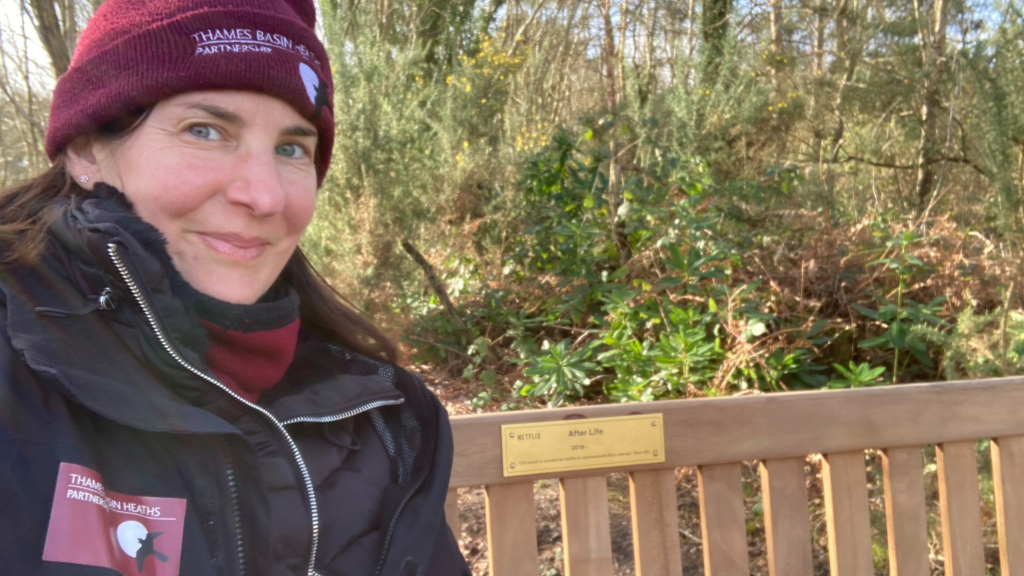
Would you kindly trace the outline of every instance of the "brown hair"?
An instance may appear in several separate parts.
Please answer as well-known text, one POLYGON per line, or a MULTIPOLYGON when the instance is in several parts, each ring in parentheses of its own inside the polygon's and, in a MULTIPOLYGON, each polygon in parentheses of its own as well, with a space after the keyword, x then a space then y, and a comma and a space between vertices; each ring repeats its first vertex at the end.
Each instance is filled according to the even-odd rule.
MULTIPOLYGON (((86 198, 91 192, 77 185, 67 171, 65 152, 60 152, 49 169, 34 178, 0 192, 0 264, 35 263, 41 255, 48 240, 47 230, 59 213, 53 207, 58 199, 73 197, 86 198)), ((303 327, 324 338, 365 356, 397 362, 399 355, 397 347, 380 329, 362 315, 316 271, 301 249, 297 248, 282 273, 284 278, 297 292, 300 300, 300 317, 303 327)), ((140 124, 145 117, 144 113, 126 124, 101 130, 101 136, 121 138, 140 124)))

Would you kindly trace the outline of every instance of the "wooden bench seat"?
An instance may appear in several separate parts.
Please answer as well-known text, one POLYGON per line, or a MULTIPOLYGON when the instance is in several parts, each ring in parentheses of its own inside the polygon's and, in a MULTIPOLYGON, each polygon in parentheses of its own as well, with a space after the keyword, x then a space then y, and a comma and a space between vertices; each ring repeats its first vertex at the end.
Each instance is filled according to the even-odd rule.
POLYGON ((874 574, 864 454, 865 449, 880 449, 882 457, 890 572, 891 576, 930 576, 922 447, 936 445, 945 576, 985 576, 975 441, 990 438, 1002 576, 1024 576, 1024 377, 833 391, 805 392, 513 412, 453 417, 455 457, 446 515, 454 533, 459 534, 457 488, 484 486, 486 495, 488 549, 491 576, 538 576, 538 565, 533 482, 551 475, 504 477, 502 471, 501 425, 506 424, 659 413, 664 416, 665 462, 660 464, 570 472, 558 477, 566 576, 611 576, 613 571, 606 474, 628 472, 636 573, 640 576, 682 575, 675 479, 676 467, 697 467, 705 575, 709 576, 748 576, 749 568, 740 463, 759 461, 769 571, 772 576, 812 576, 811 539, 804 462, 808 455, 821 454, 831 576, 870 576, 874 574))

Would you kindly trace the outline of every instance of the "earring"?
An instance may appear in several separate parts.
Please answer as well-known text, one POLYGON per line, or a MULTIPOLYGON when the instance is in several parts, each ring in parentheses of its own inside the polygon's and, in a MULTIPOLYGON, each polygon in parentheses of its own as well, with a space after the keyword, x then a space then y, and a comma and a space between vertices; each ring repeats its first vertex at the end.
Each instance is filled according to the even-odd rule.
POLYGON ((81 183, 88 183, 90 179, 89 176, 85 175, 82 175, 79 179, 81 183))

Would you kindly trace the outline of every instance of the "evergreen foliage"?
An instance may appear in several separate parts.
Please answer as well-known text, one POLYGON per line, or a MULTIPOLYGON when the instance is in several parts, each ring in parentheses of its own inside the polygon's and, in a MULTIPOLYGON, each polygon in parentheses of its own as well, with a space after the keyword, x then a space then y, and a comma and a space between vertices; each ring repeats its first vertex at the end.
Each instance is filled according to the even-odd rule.
MULTIPOLYGON (((320 20, 335 76, 337 136, 334 165, 320 193, 317 216, 303 243, 307 252, 339 289, 404 340, 410 357, 450 379, 468 378, 479 388, 479 408, 855 386, 1020 373, 1024 328, 1020 289, 1024 168, 1024 19, 1019 0, 938 2, 663 0, 391 0, 374 4, 320 0, 320 20), (420 251, 440 274, 453 305, 446 305, 403 246, 420 251)), ((12 182, 41 169, 47 67, 30 57, 11 24, 4 24, 0 73, 0 182, 12 182)), ((91 11, 83 6, 64 20, 80 30, 91 11)))
POLYGON ((321 194, 321 210, 305 245, 330 278, 403 338, 413 359, 479 383, 478 405, 503 407, 869 385, 1018 372, 1019 300, 1008 288, 1018 276, 1021 175, 1021 50, 1024 28, 1016 3, 936 5, 828 3, 805 12, 783 1, 762 7, 728 2, 541 2, 513 5, 452 0, 425 4, 396 2, 384 13, 375 6, 323 2, 325 33, 337 77, 338 162, 321 194), (414 263, 397 249, 401 239, 416 245, 440 271, 455 306, 453 318, 414 263))

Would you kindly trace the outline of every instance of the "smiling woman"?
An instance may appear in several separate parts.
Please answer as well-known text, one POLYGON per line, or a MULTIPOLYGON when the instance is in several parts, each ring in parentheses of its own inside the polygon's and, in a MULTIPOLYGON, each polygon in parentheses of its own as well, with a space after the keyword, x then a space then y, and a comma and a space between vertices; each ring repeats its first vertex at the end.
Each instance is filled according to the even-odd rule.
POLYGON ((445 411, 419 378, 396 365, 396 347, 317 275, 299 248, 330 162, 334 133, 330 65, 313 31, 316 12, 310 0, 106 0, 82 35, 72 64, 55 89, 46 144, 53 165, 47 172, 0 195, 0 413, 0 479, 0 566, 12 574, 92 574, 98 566, 128 575, 468 575, 468 569, 442 516, 451 465, 451 433, 445 411))
POLYGON ((164 236, 172 262, 188 283, 205 294, 236 304, 253 304, 268 291, 291 257, 315 210, 317 181, 313 155, 317 142, 316 128, 283 101, 255 92, 190 92, 159 102, 141 125, 123 140, 113 141, 84 135, 72 142, 67 151, 67 165, 71 173, 88 178, 84 188, 92 190, 95 182, 102 182, 123 191, 143 220, 155 226, 164 236))

